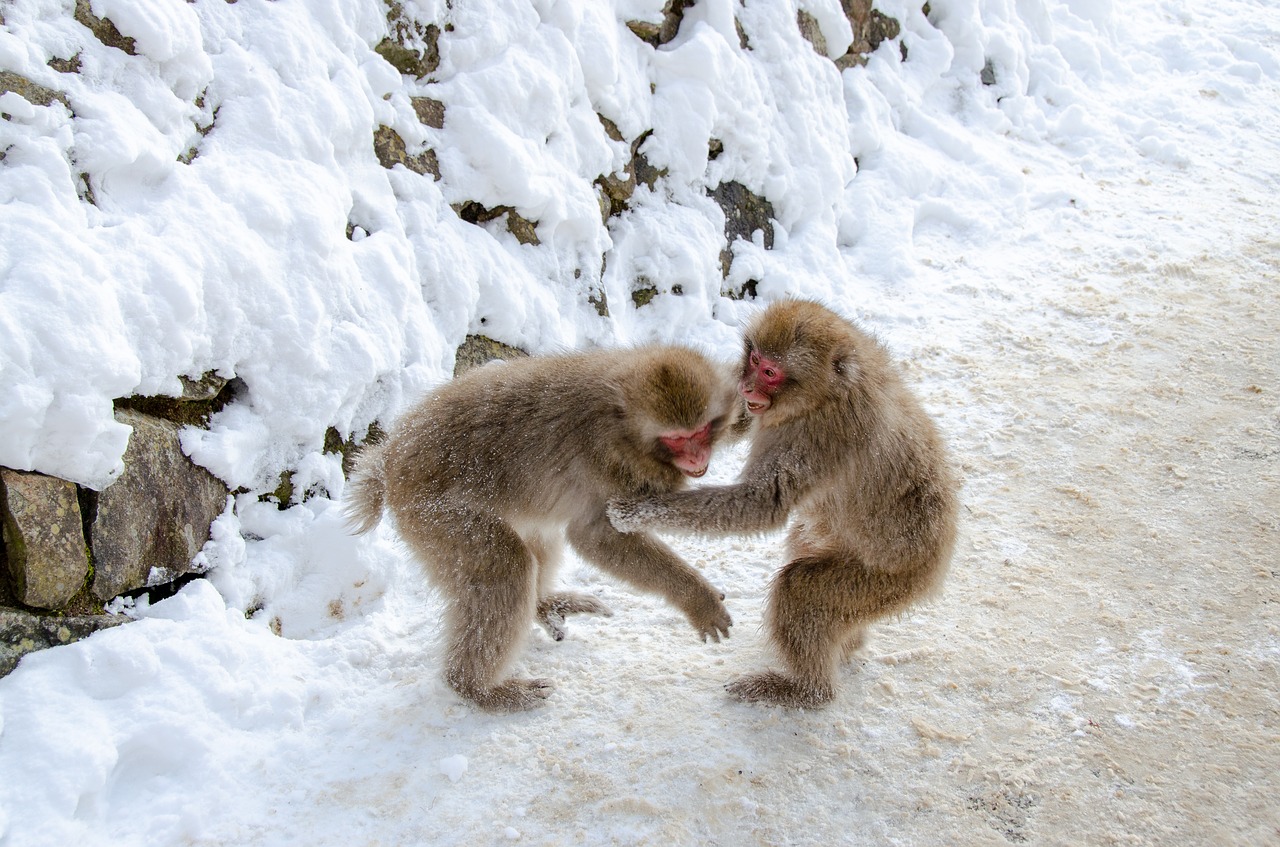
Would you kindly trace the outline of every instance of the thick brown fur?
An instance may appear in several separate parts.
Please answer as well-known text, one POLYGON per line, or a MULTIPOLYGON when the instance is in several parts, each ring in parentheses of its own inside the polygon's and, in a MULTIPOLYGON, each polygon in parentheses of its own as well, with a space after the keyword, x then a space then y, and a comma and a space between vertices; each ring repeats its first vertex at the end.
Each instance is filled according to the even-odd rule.
POLYGON ((530 709, 551 692, 548 680, 504 678, 536 618, 559 641, 567 613, 609 613, 595 597, 551 590, 564 539, 588 562, 637 588, 661 595, 684 612, 702 638, 728 636, 731 620, 720 593, 661 542, 645 534, 622 534, 613 529, 604 512, 610 496, 648 496, 678 489, 685 481, 659 437, 672 430, 696 430, 710 421, 712 442, 733 428, 742 413, 730 373, 695 351, 679 347, 650 347, 515 360, 472 370, 434 391, 398 421, 386 442, 363 450, 348 489, 347 511, 352 530, 366 533, 380 521, 384 507, 446 602, 446 681, 458 693, 491 712, 530 709))
POLYGON ((736 484, 611 502, 609 515, 620 530, 674 528, 709 534, 738 533, 776 529, 794 517, 788 536, 788 562, 773 578, 765 616, 771 642, 787 669, 746 675, 729 684, 729 692, 740 699, 805 707, 820 706, 833 698, 837 666, 863 642, 867 623, 899 613, 937 588, 952 556, 956 535, 958 486, 937 429, 899 375, 885 348, 868 334, 821 305, 804 301, 783 301, 760 313, 745 331, 742 390, 746 396, 753 352, 780 366, 785 376, 767 409, 760 413, 748 460, 736 484))

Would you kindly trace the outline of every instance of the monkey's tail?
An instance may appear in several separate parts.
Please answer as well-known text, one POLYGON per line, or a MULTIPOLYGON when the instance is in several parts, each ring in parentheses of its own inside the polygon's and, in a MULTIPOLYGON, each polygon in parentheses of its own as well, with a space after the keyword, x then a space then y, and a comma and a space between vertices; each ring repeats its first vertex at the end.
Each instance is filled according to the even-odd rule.
POLYGON ((373 529, 381 520, 385 498, 385 479, 384 458, 385 444, 369 444, 362 448, 356 459, 355 468, 346 488, 345 518, 348 529, 355 534, 363 534, 373 529))

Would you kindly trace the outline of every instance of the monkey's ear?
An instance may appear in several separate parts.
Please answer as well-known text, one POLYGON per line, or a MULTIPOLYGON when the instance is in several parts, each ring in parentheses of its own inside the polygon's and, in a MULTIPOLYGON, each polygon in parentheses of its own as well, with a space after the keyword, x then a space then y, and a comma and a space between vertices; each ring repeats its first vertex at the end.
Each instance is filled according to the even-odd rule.
POLYGON ((857 382, 861 375, 861 371, 854 352, 848 349, 836 349, 832 355, 832 368, 837 377, 849 383, 857 382))

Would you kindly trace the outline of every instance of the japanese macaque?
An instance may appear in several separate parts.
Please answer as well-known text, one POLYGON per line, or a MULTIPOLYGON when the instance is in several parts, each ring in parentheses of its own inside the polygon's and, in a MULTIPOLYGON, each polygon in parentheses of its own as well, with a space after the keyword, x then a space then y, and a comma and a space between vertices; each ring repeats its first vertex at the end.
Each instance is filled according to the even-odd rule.
POLYGON ((714 443, 746 417, 730 370, 682 347, 654 346, 524 359, 473 369, 433 392, 396 422, 388 439, 361 452, 348 492, 347 516, 354 532, 367 532, 380 522, 384 507, 445 601, 445 680, 454 691, 490 712, 532 708, 549 695, 552 685, 545 679, 505 678, 535 619, 560 641, 566 614, 610 612, 589 595, 552 591, 564 538, 585 560, 635 588, 661 595, 685 613, 702 640, 727 637, 732 622, 720 592, 660 541, 643 533, 621 534, 611 526, 604 511, 610 496, 645 496, 672 491, 705 473, 714 443))
POLYGON ((737 483, 645 497, 629 496, 612 499, 608 513, 614 526, 624 532, 668 528, 708 534, 742 533, 780 528, 794 515, 787 537, 788 562, 772 579, 764 623, 785 671, 766 670, 731 681, 728 692, 739 699, 802 707, 818 707, 832 699, 838 665, 862 644, 867 623, 900 612, 938 587, 954 550, 957 516, 957 484, 937 429, 901 379, 885 348, 866 333, 817 303, 785 300, 758 315, 746 330, 739 390, 757 424, 748 458, 737 483))

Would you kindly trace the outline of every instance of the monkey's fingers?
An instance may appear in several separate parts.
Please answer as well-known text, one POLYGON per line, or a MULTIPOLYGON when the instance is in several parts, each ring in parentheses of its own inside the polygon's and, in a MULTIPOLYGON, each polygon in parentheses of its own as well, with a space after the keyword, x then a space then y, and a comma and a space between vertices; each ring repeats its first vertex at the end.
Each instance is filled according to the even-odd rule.
POLYGON ((537 621, 548 633, 553 640, 558 642, 563 641, 567 634, 564 626, 565 622, 564 616, 558 612, 554 611, 548 611, 538 616, 537 621))
POLYGON ((476 691, 461 692, 484 710, 496 713, 509 713, 527 710, 541 704, 552 692, 554 687, 550 680, 541 678, 534 679, 511 679, 492 688, 476 691))
POLYGON ((588 595, 569 592, 561 592, 546 596, 538 602, 536 620, 555 641, 563 641, 567 633, 565 626, 567 615, 585 613, 612 616, 612 611, 596 598, 588 595))
POLYGON ((730 628, 732 625, 732 620, 727 611, 710 623, 700 627, 700 634, 702 642, 705 644, 709 636, 714 643, 720 643, 722 637, 726 639, 730 638, 730 628))

